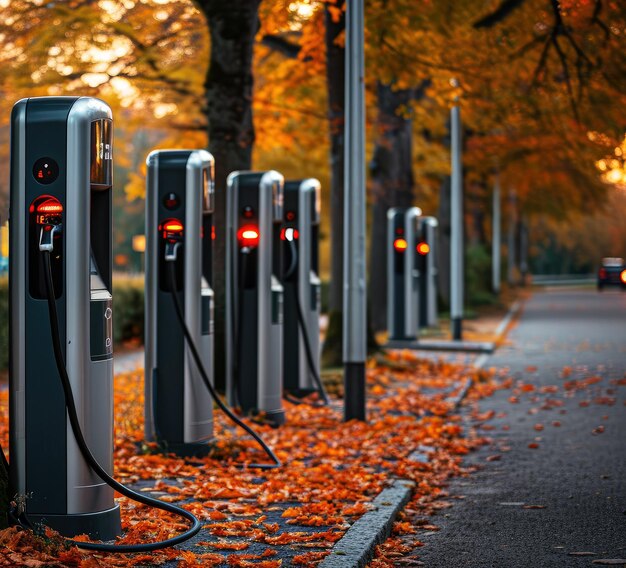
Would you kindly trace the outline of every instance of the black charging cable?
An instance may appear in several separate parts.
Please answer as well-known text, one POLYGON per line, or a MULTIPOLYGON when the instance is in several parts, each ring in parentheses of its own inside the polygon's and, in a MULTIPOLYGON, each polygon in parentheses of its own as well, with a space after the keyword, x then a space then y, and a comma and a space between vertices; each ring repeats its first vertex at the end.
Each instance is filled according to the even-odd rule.
POLYGON ((258 434, 249 426, 237 417, 220 398, 209 378, 201 358, 194 340, 186 324, 182 308, 176 290, 176 276, 175 263, 180 242, 176 242, 170 250, 170 254, 166 254, 166 263, 168 266, 168 272, 170 292, 174 303, 176 314, 183 331, 184 335, 202 379, 212 398, 218 406, 230 420, 249 434, 259 445, 267 455, 274 463, 270 464, 261 464, 257 463, 245 464, 236 464, 240 467, 263 469, 276 469, 283 465, 272 450, 258 434))
MULTIPOLYGON (((304 320, 304 316, 300 300, 298 282, 294 280, 293 286, 298 322, 303 339, 308 367, 311 374, 317 386, 317 390, 325 405, 329 405, 330 403, 328 396, 316 368, 313 355, 307 328, 304 320)), ((292 277, 295 271, 297 264, 297 247, 292 233, 291 238, 285 238, 289 242, 292 261, 289 270, 285 273, 284 280, 292 277)))
POLYGON ((178 506, 138 493, 123 485, 108 474, 93 455, 85 440, 78 417, 70 381, 63 357, 63 351, 61 346, 59 324, 53 284, 50 254, 51 250, 42 250, 44 265, 44 275, 54 355, 64 393, 65 403, 72 431, 83 457, 92 470, 108 485, 122 495, 139 503, 171 513, 190 521, 192 526, 182 534, 162 541, 151 543, 127 545, 123 544, 117 545, 75 541, 68 539, 71 544, 83 549, 105 552, 127 553, 136 552, 147 552, 169 547, 185 542, 197 534, 202 526, 200 522, 193 514, 178 506))

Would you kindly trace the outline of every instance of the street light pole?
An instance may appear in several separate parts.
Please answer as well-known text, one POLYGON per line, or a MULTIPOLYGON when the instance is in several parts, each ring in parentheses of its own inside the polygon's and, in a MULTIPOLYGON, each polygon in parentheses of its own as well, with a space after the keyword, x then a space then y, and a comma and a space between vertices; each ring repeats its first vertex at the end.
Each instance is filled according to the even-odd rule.
POLYGON ((365 128, 364 83, 364 11, 363 0, 347 0, 346 12, 345 117, 345 128, 344 221, 343 280, 344 287, 343 300, 343 351, 344 373, 344 417, 346 421, 353 419, 366 420, 365 383, 366 336, 366 278, 365 255, 366 246, 365 231, 365 128))
POLYGON ((508 275, 507 279, 509 285, 513 286, 516 284, 517 260, 517 245, 516 241, 517 223, 517 195, 514 187, 510 187, 508 199, 509 201, 509 220, 507 249, 508 259, 508 263, 507 267, 508 275))
POLYGON ((493 193, 492 222, 493 227, 492 232, 492 289, 495 294, 500 294, 501 272, 501 196, 500 173, 497 169, 495 177, 493 193))
MULTIPOLYGON (((452 339, 457 340, 462 340, 463 300, 463 278, 464 274, 463 243, 463 190, 462 153, 461 124, 460 109, 457 101, 451 110, 451 233, 450 240, 451 252, 450 256, 451 272, 451 325, 452 339)), ((458 86, 454 80, 453 87, 458 86)))

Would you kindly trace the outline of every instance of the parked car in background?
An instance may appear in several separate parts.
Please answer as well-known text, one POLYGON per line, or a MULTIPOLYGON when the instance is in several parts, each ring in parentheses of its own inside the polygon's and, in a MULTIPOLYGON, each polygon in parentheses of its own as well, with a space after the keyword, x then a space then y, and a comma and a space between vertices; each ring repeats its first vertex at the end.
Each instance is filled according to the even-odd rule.
POLYGON ((624 290, 626 290, 626 265, 623 258, 611 257, 607 257, 602 259, 598 274, 597 286, 598 290, 602 290, 604 286, 619 286, 624 290))

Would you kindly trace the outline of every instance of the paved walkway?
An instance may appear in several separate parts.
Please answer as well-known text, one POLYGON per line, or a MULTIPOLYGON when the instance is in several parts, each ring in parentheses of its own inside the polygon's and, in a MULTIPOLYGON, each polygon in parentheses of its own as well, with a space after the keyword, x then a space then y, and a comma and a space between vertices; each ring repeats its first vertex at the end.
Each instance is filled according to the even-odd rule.
POLYGON ((466 497, 432 521, 442 529, 420 538, 427 544, 415 554, 427 567, 497 567, 502 568, 595 566, 626 557, 626 294, 612 290, 598 295, 596 291, 559 289, 537 294, 527 303, 518 326, 509 333, 510 345, 502 347, 485 365, 509 369, 516 381, 513 389, 500 391, 467 413, 466 420, 493 437, 492 446, 468 457, 467 462, 481 466, 479 473, 452 483, 451 493, 466 497))

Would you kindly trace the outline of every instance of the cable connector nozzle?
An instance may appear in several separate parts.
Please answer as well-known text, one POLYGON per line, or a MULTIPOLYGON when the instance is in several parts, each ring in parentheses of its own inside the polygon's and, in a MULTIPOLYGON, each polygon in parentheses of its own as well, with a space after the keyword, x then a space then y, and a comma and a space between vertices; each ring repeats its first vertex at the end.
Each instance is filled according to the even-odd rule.
POLYGON ((168 238, 165 245, 165 260, 169 262, 174 262, 177 260, 178 250, 182 242, 179 240, 168 238))
POLYGON ((54 246, 54 235, 61 232, 61 225, 45 224, 47 225, 42 225, 40 234, 39 245, 39 250, 42 252, 53 252, 54 246))

